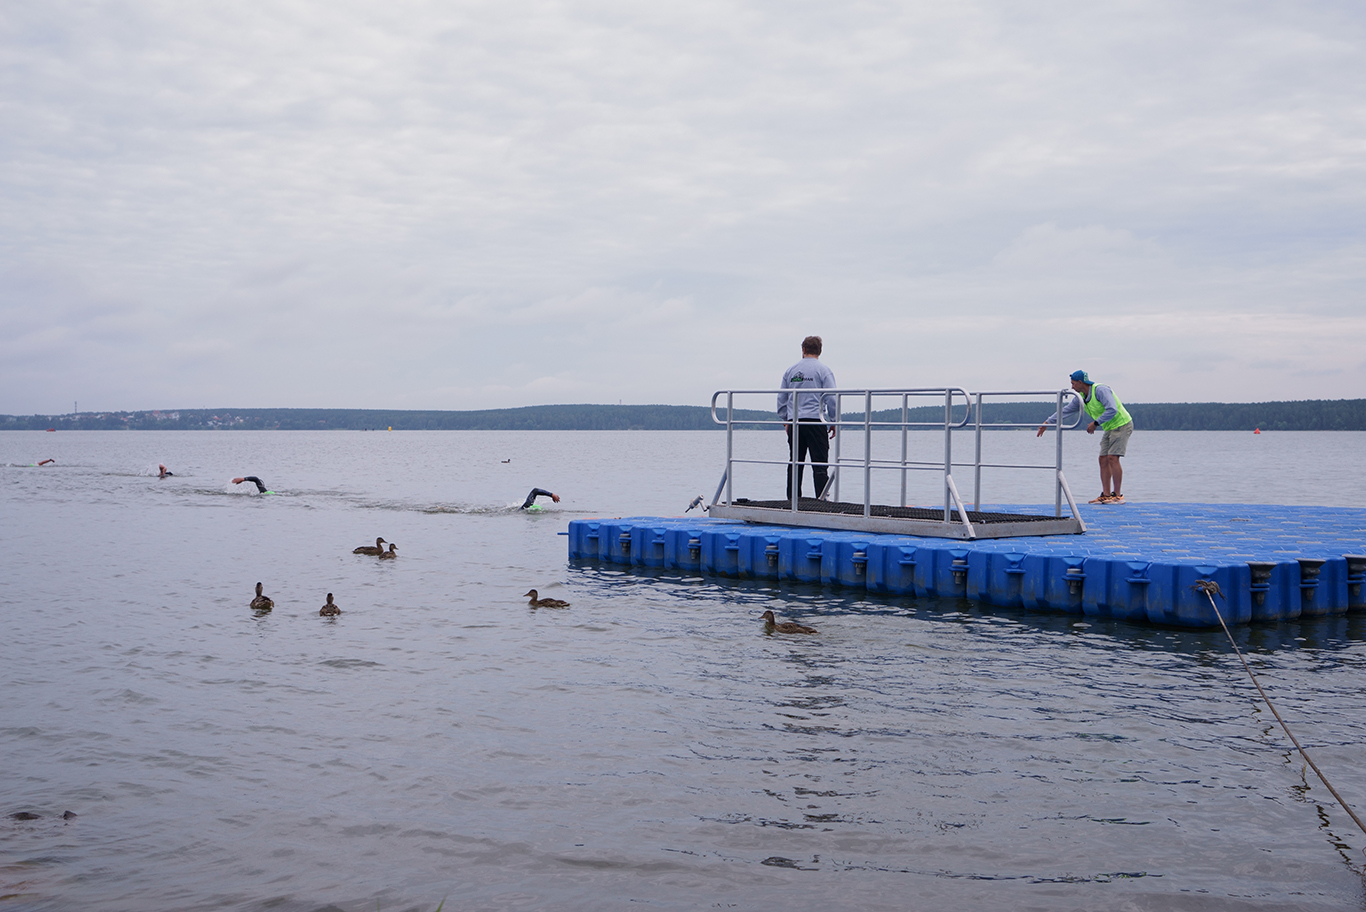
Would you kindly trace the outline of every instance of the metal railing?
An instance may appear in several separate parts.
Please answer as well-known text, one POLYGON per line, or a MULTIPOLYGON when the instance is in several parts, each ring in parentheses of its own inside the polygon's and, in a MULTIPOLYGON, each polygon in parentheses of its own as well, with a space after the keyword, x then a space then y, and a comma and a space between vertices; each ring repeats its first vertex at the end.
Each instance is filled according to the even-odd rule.
MULTIPOLYGON (((736 396, 775 396, 790 392, 791 414, 798 414, 798 397, 835 396, 838 417, 832 452, 826 462, 810 461, 811 467, 826 466, 830 475, 824 491, 817 492, 821 499, 840 501, 840 468, 863 470, 863 516, 872 516, 872 471, 900 471, 900 506, 907 506, 907 476, 910 471, 942 472, 944 521, 951 522, 954 508, 970 533, 973 529, 953 476, 954 467, 974 469, 973 511, 980 511, 982 468, 1050 470, 1054 473, 1055 516, 1062 517, 1062 501, 1066 500, 1073 518, 1082 522, 1062 469, 1063 431, 1077 426, 1084 411, 1080 409, 1071 425, 1058 421, 1055 428, 1055 460, 1052 465, 1028 463, 983 463, 982 458, 982 434, 984 430, 1035 428, 1038 423, 982 422, 983 400, 990 397, 1054 396, 1059 417, 1066 397, 1080 398, 1072 389, 969 392, 960 387, 844 390, 721 390, 713 394, 711 409, 712 421, 726 427, 726 466, 711 504, 720 502, 724 490, 726 505, 732 504, 735 465, 787 465, 792 479, 789 491, 789 509, 795 513, 799 507, 798 463, 799 433, 791 433, 788 460, 738 459, 734 452, 734 431, 737 424, 745 427, 786 426, 792 421, 779 417, 764 419, 734 417, 736 396), (941 429, 943 434, 943 461, 914 460, 909 458, 909 431, 920 429, 941 429), (900 430, 901 459, 874 459, 872 453, 873 430, 900 430), (976 444, 972 463, 953 462, 953 431, 966 429, 971 422, 976 444), (911 399, 933 398, 943 402, 942 421, 910 421, 911 399), (840 444, 848 430, 862 429, 863 458, 843 458, 840 444), (874 420, 874 400, 900 400, 900 420, 874 420), (862 399, 862 420, 846 415, 845 402, 850 399, 862 399), (962 407, 962 417, 955 417, 955 407, 962 407), (718 416, 718 407, 725 409, 725 417, 718 416), (717 406, 724 395, 725 404, 717 406)), ((772 397, 764 411, 772 411, 772 397)))

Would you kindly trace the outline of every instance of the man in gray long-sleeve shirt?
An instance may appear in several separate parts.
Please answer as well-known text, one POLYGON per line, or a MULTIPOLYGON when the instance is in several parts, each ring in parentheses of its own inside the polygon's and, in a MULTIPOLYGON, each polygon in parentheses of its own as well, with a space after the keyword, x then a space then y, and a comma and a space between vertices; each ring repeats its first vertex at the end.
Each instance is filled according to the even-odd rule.
MULTIPOLYGON (((798 434, 797 444, 795 489, 800 497, 804 463, 809 453, 812 466, 815 497, 819 497, 827 484, 828 472, 829 438, 836 436, 839 413, 837 397, 830 393, 799 393, 786 390, 836 389, 834 374, 818 360, 823 349, 820 336, 807 336, 802 343, 802 359, 784 372, 780 392, 777 398, 777 414, 786 423, 789 457, 791 461, 793 405, 795 399, 798 434), (827 430, 824 420, 832 422, 827 430)), ((787 497, 793 497, 794 481, 790 460, 787 475, 787 497)))

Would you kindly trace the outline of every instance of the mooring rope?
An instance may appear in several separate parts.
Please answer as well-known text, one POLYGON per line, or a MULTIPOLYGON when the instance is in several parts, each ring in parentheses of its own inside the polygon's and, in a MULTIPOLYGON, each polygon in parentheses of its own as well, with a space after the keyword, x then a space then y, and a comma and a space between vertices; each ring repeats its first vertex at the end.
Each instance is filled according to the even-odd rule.
POLYGON ((1317 765, 1293 734, 1265 692, 1236 643, 1226 623, 1213 598, 1214 593, 1224 597, 1219 585, 1214 580, 1200 580, 1191 588, 1203 592, 1207 597, 1216 615, 1234 650, 1262 698, 1305 761, 1313 770, 1326 788, 1362 831, 1366 835, 1366 826, 1349 805, 1331 784, 1317 765))

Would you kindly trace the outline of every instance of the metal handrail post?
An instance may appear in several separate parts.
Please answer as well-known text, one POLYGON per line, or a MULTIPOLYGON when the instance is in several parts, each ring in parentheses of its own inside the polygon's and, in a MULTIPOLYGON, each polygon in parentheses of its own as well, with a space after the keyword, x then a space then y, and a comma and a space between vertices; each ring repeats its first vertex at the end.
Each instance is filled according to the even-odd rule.
POLYGON ((799 392, 794 389, 789 403, 790 459, 789 477, 790 481, 790 506, 793 513, 797 512, 799 504, 800 480, 798 473, 800 466, 797 458, 799 442, 799 392))
POLYGON ((872 404, 872 393, 869 389, 865 394, 865 415, 864 428, 865 432, 864 439, 865 448, 864 469, 864 484, 865 488, 864 503, 864 517, 871 517, 871 426, 872 404))
MULTIPOLYGON (((725 490, 731 473, 727 469, 718 483, 714 496, 711 502, 711 506, 716 506, 721 497, 723 490, 725 490)), ((726 506, 730 505, 729 499, 726 506)))
POLYGON ((945 412, 944 419, 944 522, 951 521, 951 425, 952 390, 946 388, 944 395, 945 412))
POLYGON ((833 500, 838 503, 840 499, 840 437, 844 436, 840 431, 840 419, 844 414, 844 393, 835 393, 835 460, 835 464, 829 468, 832 477, 826 480, 826 485, 835 485, 833 492, 833 500))
POLYGON ((974 505, 974 510, 981 511, 981 500, 980 496, 981 486, 982 451, 982 393, 978 391, 975 395, 975 435, 976 439, 975 452, 974 505))
POLYGON ((726 502, 729 506, 733 501, 733 486, 732 482, 733 476, 733 420, 734 410, 733 403, 734 391, 727 393, 727 433, 726 456, 726 502))
POLYGON ((1060 518, 1063 495, 1062 473, 1063 431, 1063 420, 1061 415, 1065 392, 1060 390, 1057 396, 1056 427, 1055 437, 1056 441, 1055 468, 1055 517, 1060 518))
POLYGON ((1081 532, 1086 532, 1087 528, 1085 523, 1080 516, 1076 503, 1064 476, 1060 469, 1057 473, 1057 480, 1065 495, 1070 508, 1072 517, 1077 521, 1081 532))
POLYGON ((908 394, 902 393, 901 435, 901 495, 900 506, 904 508, 907 504, 907 472, 908 442, 908 429, 907 425, 908 413, 908 394))
POLYGON ((968 539, 975 539, 976 535, 965 506, 962 501, 958 493, 954 482, 950 474, 946 479, 946 485, 952 497, 953 501, 957 504, 960 514, 961 523, 965 527, 968 539))

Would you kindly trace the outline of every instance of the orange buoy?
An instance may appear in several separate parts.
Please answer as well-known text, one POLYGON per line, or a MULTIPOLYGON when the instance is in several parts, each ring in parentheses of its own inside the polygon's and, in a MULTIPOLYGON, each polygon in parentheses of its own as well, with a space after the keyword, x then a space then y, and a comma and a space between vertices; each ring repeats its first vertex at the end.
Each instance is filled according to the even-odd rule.
POLYGON ((1261 433, 1259 428, 1255 429, 1254 430, 1254 434, 1260 435, 1259 434, 1261 433))

